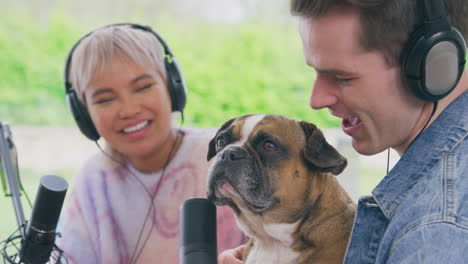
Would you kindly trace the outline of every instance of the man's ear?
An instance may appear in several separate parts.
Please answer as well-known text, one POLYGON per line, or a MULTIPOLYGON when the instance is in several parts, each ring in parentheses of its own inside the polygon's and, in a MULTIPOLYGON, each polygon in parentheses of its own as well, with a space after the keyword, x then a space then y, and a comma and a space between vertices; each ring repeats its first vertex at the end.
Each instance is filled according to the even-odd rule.
POLYGON ((332 146, 327 142, 322 132, 313 124, 302 121, 298 123, 303 128, 306 139, 306 143, 304 149, 304 155, 307 161, 308 161, 317 168, 321 171, 330 172, 335 175, 339 174, 344 170, 347 165, 347 160, 332 146))
POLYGON ((216 154, 216 138, 220 132, 224 130, 230 126, 237 118, 232 118, 224 123, 216 133, 216 134, 210 141, 208 146, 207 161, 210 161, 216 154))

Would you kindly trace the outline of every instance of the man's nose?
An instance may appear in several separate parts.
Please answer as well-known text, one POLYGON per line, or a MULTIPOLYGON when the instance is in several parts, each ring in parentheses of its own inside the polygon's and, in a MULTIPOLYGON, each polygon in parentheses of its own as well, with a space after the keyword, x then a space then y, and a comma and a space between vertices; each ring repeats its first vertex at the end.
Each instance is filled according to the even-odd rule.
POLYGON ((310 107, 317 110, 327 107, 330 107, 337 103, 337 97, 335 93, 335 88, 331 82, 325 79, 321 78, 317 76, 317 78, 312 86, 312 90, 309 102, 310 107))

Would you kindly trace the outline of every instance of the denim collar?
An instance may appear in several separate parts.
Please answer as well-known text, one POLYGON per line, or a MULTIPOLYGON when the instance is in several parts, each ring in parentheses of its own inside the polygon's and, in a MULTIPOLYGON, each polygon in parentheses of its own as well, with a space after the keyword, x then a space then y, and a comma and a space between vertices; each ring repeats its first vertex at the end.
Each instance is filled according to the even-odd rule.
POLYGON ((412 187, 423 177, 430 177, 430 171, 435 164, 442 158, 444 154, 456 146, 468 133, 468 91, 466 91, 449 105, 427 129, 423 132, 403 155, 396 165, 392 169, 373 190, 372 195, 386 217, 391 219, 402 201, 409 195, 412 187))

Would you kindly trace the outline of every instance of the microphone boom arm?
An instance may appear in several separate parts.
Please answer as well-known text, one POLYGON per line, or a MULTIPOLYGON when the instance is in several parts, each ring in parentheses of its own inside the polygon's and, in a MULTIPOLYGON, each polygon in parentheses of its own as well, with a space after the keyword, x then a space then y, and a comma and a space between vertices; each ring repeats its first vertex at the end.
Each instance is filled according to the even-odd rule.
POLYGON ((12 138, 10 129, 8 125, 0 121, 0 164, 2 165, 4 173, 6 176, 10 191, 15 214, 18 227, 22 239, 25 239, 25 232, 24 228, 26 223, 25 219, 22 205, 20 197, 19 187, 18 176, 13 166, 13 163, 11 159, 11 150, 14 146, 12 138))

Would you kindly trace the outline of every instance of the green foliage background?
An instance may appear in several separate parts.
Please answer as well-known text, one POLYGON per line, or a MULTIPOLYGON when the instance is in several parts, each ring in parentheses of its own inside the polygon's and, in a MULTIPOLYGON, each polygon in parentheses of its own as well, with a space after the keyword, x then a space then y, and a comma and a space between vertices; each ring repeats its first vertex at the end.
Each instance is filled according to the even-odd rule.
MULTIPOLYGON (((178 17, 154 17, 160 7, 176 5, 175 1, 140 1, 133 10, 127 0, 83 1, 59 0, 44 1, 8 0, 9 5, 0 4, 0 121, 13 125, 74 126, 74 122, 66 107, 63 83, 63 68, 68 51, 79 38, 93 29, 108 23, 131 21, 152 26, 167 41, 183 70, 188 88, 188 103, 184 114, 186 126, 203 127, 216 127, 235 116, 251 113, 276 113, 315 123, 321 128, 339 127, 339 120, 333 117, 325 110, 311 110, 308 104, 314 73, 304 62, 299 35, 294 20, 274 19, 248 19, 239 24, 196 22, 178 17)), ((11 198, 0 199, 0 241, 8 237, 15 228, 11 198)), ((39 174, 35 169, 23 167, 20 163, 20 174, 25 188, 31 199, 35 197, 39 174)), ((71 183, 76 167, 68 170, 50 172, 64 177, 71 183)), ((29 218, 30 208, 23 199, 24 215, 29 218)), ((360 177, 360 182, 369 183, 369 179, 360 177)), ((288 13, 286 8, 278 12, 288 13)), ((6 191, 0 191, 1 196, 6 191)))
MULTIPOLYGON (((184 72, 189 91, 188 102, 185 112, 185 125, 203 127, 218 126, 232 117, 249 113, 275 113, 287 115, 297 119, 311 121, 322 127, 334 127, 338 125, 338 121, 329 115, 326 110, 318 111, 311 110, 308 105, 309 96, 314 73, 304 62, 300 40, 294 23, 246 21, 240 24, 214 24, 199 22, 176 22, 172 19, 163 19, 150 25, 162 35, 170 46, 184 72)), ((44 125, 73 125, 73 121, 65 105, 63 82, 63 66, 68 51, 77 40, 92 29, 56 11, 50 17, 46 27, 39 25, 25 15, 12 14, 1 17, 0 29, 0 120, 13 124, 44 125)))
MULTIPOLYGON (((168 18, 161 18, 152 23, 142 22, 135 13, 135 19, 129 21, 150 25, 161 34, 170 46, 183 70, 188 88, 188 103, 184 113, 186 126, 205 127, 216 127, 235 116, 251 113, 274 113, 287 115, 297 119, 311 121, 324 128, 337 126, 339 121, 324 110, 320 111, 311 110, 308 103, 314 72, 307 67, 302 56, 302 48, 295 24, 290 22, 270 21, 248 21, 238 24, 218 24, 203 22, 184 21, 168 18)), ((103 25, 94 21, 79 21, 58 8, 49 13, 45 23, 40 23, 26 12, 10 9, 0 10, 0 121, 7 122, 11 125, 74 126, 74 122, 66 107, 63 83, 63 67, 68 51, 80 37, 97 27, 103 25)), ((0 220, 0 238, 7 238, 15 227, 10 199, 0 199, 0 212, 5 212, 9 216, 0 220)), ((21 167, 20 174, 27 191, 33 200, 38 179, 37 171, 21 167)), ((74 170, 55 173, 66 177, 71 182, 74 170)), ((25 215, 29 217, 30 209, 23 200, 25 215)), ((106 24, 121 21, 105 21, 106 24)))

